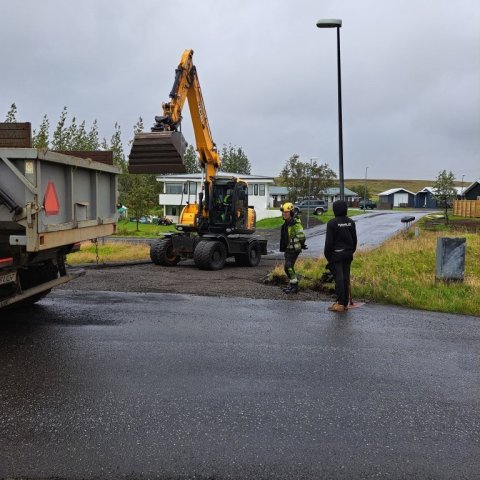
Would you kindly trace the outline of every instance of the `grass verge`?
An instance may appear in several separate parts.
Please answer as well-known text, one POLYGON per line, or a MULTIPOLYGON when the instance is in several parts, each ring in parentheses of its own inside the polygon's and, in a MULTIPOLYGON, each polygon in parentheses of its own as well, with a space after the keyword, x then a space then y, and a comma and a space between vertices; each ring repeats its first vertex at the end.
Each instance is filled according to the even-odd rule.
MULTIPOLYGON (((149 259, 150 246, 147 244, 137 244, 118 242, 98 245, 98 251, 99 263, 123 262, 145 260, 149 259)), ((92 264, 96 263, 97 251, 94 243, 90 242, 82 242, 80 251, 67 255, 67 263, 71 265, 88 264, 92 264)))
POLYGON ((126 237, 153 238, 156 238, 164 233, 172 231, 176 231, 174 226, 167 226, 151 224, 138 224, 138 231, 136 222, 122 221, 117 222, 117 233, 113 236, 126 237))
MULTIPOLYGON (((415 237, 411 232, 407 235, 401 234, 391 239, 377 249, 357 253, 352 264, 352 293, 355 298, 380 303, 396 305, 432 311, 480 316, 480 250, 480 235, 472 233, 461 233, 445 235, 445 232, 431 231, 422 231, 419 237, 415 237), (463 282, 453 283, 435 282, 436 257, 436 246, 437 238, 447 236, 466 237, 465 277, 463 282)), ((319 259, 299 259, 296 270, 303 277, 300 283, 300 287, 318 290, 331 290, 332 286, 323 284, 320 280, 325 270, 326 261, 323 257, 319 259)), ((283 268, 279 266, 270 273, 271 280, 278 282, 280 277, 284 277, 283 268)))

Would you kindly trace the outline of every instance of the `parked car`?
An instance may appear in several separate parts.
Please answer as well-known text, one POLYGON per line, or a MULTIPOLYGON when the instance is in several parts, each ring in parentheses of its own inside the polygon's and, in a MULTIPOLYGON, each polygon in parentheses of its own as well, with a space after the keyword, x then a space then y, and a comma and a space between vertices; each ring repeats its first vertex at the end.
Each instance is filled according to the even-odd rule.
POLYGON ((161 217, 157 218, 155 222, 153 223, 157 223, 159 225, 164 225, 166 226, 173 225, 173 223, 172 219, 167 216, 163 216, 165 217, 161 217))
MULTIPOLYGON (((138 220, 139 223, 144 224, 149 224, 154 223, 153 218, 152 216, 148 215, 146 216, 141 216, 138 220)), ((129 220, 131 222, 137 222, 137 217, 130 217, 129 220)))
POLYGON ((144 216, 141 216, 139 220, 139 223, 144 224, 152 224, 153 222, 152 216, 148 215, 144 216))
POLYGON ((294 208, 295 213, 304 212, 308 211, 316 215, 322 215, 328 209, 328 205, 326 201, 317 199, 308 199, 310 200, 305 200, 295 203, 294 208))
POLYGON ((361 200, 359 203, 359 208, 363 210, 364 209, 373 209, 377 208, 377 204, 374 202, 370 200, 361 200))

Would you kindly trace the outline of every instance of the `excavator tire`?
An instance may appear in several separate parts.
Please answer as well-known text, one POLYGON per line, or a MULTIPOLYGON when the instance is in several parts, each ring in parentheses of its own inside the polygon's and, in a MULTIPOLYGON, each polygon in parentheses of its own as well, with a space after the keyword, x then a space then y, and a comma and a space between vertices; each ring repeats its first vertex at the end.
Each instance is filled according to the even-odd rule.
POLYGON ((259 265, 261 259, 260 246, 256 241, 253 241, 248 244, 247 248, 247 252, 244 254, 239 254, 235 255, 235 261, 237 265, 244 266, 254 267, 259 265))
POLYGON ((177 265, 180 260, 180 256, 176 255, 173 247, 173 243, 171 238, 162 238, 164 239, 157 240, 151 245, 150 250, 150 257, 153 263, 157 265, 168 266, 173 266, 177 265))
POLYGON ((220 270, 224 267, 226 260, 226 249, 224 244, 219 241, 200 241, 197 245, 194 252, 194 261, 197 267, 204 270, 220 270))

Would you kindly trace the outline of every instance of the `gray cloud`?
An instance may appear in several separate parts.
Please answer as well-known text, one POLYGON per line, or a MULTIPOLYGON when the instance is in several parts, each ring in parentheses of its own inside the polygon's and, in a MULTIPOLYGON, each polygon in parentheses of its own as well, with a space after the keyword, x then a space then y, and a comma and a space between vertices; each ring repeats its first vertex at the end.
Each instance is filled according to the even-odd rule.
MULTIPOLYGON (((45 113, 54 125, 64 105, 73 116, 90 123, 97 118, 102 136, 111 137, 115 121, 121 125, 126 146, 139 115, 149 128, 171 89, 175 68, 185 47, 193 49, 214 139, 219 146, 230 143, 241 146, 250 158, 254 174, 277 175, 290 155, 299 154, 304 161, 316 156, 337 170, 338 148, 336 56, 336 31, 316 29, 318 18, 341 18, 342 79, 345 177, 362 178, 368 165, 370 178, 434 178, 444 168, 472 180, 480 177, 480 8, 476 0, 344 1, 340 2, 311 0, 265 1, 180 0, 175 2, 147 0, 110 2, 95 0, 79 2, 25 0, 0 4, 0 53, 4 66, 0 80, 0 115, 4 116, 12 102, 17 103, 19 119, 38 125, 45 113)), ((194 142, 189 116, 185 111, 184 133, 189 142, 194 142)))

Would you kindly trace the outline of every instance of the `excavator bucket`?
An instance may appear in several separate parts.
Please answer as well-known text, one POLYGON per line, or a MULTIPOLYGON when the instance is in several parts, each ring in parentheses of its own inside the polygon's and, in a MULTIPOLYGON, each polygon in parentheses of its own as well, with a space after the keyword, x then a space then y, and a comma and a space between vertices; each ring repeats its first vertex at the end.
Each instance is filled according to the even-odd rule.
POLYGON ((181 132, 159 131, 160 132, 140 133, 135 135, 131 150, 129 157, 129 173, 152 173, 156 174, 173 173, 186 173, 186 168, 183 162, 187 144, 181 132))

